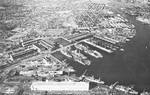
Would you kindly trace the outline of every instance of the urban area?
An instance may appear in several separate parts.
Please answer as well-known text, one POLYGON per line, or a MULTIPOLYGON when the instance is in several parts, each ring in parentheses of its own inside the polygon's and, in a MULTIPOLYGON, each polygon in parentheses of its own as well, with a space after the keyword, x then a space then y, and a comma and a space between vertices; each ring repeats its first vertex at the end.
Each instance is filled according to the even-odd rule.
MULTIPOLYGON (((69 64, 79 64, 85 66, 89 66, 94 63, 87 57, 103 59, 101 58, 105 57, 102 52, 109 54, 115 54, 116 51, 124 52, 123 45, 129 42, 136 34, 135 26, 132 24, 120 14, 116 14, 111 8, 112 7, 107 4, 96 3, 89 0, 45 0, 43 1, 37 0, 37 2, 30 0, 34 5, 27 4, 24 6, 19 5, 11 6, 4 5, 0 7, 0 17, 1 21, 0 40, 1 38, 0 45, 0 95, 134 95, 138 94, 145 95, 150 95, 149 92, 138 93, 138 91, 134 90, 134 86, 132 84, 128 86, 124 86, 120 84, 116 81, 114 84, 110 85, 105 84, 101 77, 97 78, 88 75, 86 70, 82 75, 78 76, 76 74, 77 71, 69 64), (73 60, 73 63, 69 63, 68 60, 73 60), (93 88, 90 84, 95 85, 93 88)), ((145 11, 147 10, 141 6, 131 6, 133 7, 122 8, 121 10, 128 14, 132 15, 136 15, 138 20, 142 20, 143 23, 150 23, 149 18, 149 12, 145 11)), ((118 2, 117 0, 114 2, 118 2)))

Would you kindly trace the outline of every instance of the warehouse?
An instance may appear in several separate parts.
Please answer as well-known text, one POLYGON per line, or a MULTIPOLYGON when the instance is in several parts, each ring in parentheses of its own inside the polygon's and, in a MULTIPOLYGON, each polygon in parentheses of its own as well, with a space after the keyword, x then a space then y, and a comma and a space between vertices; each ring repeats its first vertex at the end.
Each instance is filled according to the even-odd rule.
POLYGON ((33 45, 34 48, 39 50, 40 51, 44 51, 48 49, 39 43, 36 43, 34 44, 33 45))
POLYGON ((32 89, 30 90, 34 90, 49 91, 88 91, 89 89, 89 83, 87 82, 46 82, 36 81, 38 82, 33 82, 30 87, 32 89))
POLYGON ((36 49, 29 49, 31 50, 27 50, 23 52, 13 55, 11 55, 11 59, 14 60, 18 60, 27 58, 31 58, 30 57, 35 55, 39 53, 38 52, 36 49))
POLYGON ((57 43, 62 47, 66 46, 71 44, 71 42, 63 38, 58 38, 54 41, 57 43))

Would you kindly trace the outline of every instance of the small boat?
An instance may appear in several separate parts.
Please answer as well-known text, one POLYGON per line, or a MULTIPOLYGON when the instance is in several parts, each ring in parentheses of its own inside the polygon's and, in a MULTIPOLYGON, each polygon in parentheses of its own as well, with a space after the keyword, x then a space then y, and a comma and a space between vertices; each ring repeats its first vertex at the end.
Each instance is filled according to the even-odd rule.
POLYGON ((98 56, 95 58, 100 58, 98 57, 103 58, 103 55, 99 52, 95 50, 93 50, 93 51, 95 55, 96 56, 98 56))
POLYGON ((126 41, 130 41, 130 39, 126 39, 126 41))
POLYGON ((146 48, 147 50, 147 45, 146 48))
POLYGON ((83 60, 83 62, 87 65, 91 65, 91 61, 89 60, 83 60))
POLYGON ((129 91, 130 94, 138 94, 138 92, 132 89, 132 90, 129 91))
POLYGON ((119 50, 124 51, 124 49, 122 48, 119 50))

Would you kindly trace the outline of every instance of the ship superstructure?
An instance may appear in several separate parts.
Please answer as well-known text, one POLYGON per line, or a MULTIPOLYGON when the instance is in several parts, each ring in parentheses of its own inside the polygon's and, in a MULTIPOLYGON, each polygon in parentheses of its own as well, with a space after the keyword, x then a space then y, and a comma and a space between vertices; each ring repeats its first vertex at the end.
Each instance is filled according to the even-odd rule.
POLYGON ((63 49, 62 48, 61 53, 70 58, 72 58, 72 56, 68 53, 70 52, 65 49, 63 49))

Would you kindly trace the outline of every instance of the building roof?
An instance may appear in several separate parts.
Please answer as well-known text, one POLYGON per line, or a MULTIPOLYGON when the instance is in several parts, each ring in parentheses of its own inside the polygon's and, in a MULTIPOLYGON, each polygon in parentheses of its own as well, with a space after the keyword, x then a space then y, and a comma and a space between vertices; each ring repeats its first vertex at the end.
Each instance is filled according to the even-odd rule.
POLYGON ((47 48, 42 45, 38 43, 33 44, 40 49, 43 50, 41 49, 45 49, 47 48))
POLYGON ((34 53, 38 51, 34 49, 33 49, 29 50, 28 50, 19 54, 12 55, 13 59, 15 60, 21 58, 22 58, 31 54, 35 54, 34 53))
POLYGON ((82 32, 84 33, 80 33, 69 35, 65 37, 67 40, 74 41, 85 38, 92 35, 91 33, 87 32, 82 32))
POLYGON ((54 41, 58 43, 58 44, 62 44, 60 45, 66 46, 71 44, 71 42, 63 38, 58 38, 54 41))
POLYGON ((27 46, 25 45, 30 45, 36 43, 37 43, 42 39, 38 39, 36 40, 30 40, 26 42, 23 42, 24 45, 27 46))
POLYGON ((38 82, 33 82, 32 85, 37 86, 50 85, 56 86, 54 85, 58 86, 56 85, 63 85, 61 86, 66 85, 83 85, 87 84, 88 85, 90 83, 86 82, 50 82, 52 81, 48 82, 36 81, 38 82))
POLYGON ((48 44, 48 47, 53 47, 54 46, 54 42, 53 42, 50 40, 41 40, 41 43, 47 46, 48 44))
POLYGON ((31 86, 31 90, 42 90, 46 91, 44 90, 53 91, 88 91, 89 89, 89 83, 87 82, 75 82, 69 81, 65 82, 67 81, 59 82, 51 82, 53 81, 47 82, 43 82, 39 81, 41 82, 36 81, 38 82, 33 82, 31 86))
POLYGON ((27 39, 23 39, 23 42, 26 43, 34 40, 31 38, 27 39))

